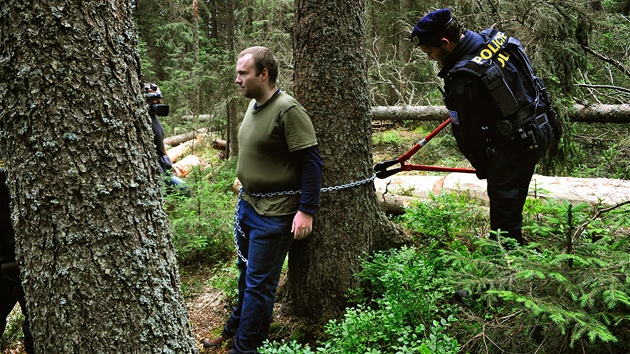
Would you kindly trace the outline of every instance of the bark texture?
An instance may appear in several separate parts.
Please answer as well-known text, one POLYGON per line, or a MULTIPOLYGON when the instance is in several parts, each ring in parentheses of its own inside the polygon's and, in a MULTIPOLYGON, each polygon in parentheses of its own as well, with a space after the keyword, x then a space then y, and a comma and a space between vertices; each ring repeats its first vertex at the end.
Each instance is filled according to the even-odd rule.
MULTIPOLYGON (((294 95, 308 111, 314 123, 324 164, 323 187, 339 186, 368 179, 373 176, 372 166, 371 123, 364 42, 363 0, 297 0, 295 4, 294 45, 294 95)), ((359 259, 390 238, 398 234, 393 225, 389 223, 378 203, 372 181, 370 183, 322 193, 320 209, 315 217, 314 234, 301 241, 295 242, 289 257, 289 293, 294 310, 318 320, 324 321, 344 309, 346 292, 355 282, 353 274, 359 270, 359 259)))
POLYGON ((170 240, 168 220, 162 206, 160 186, 150 123, 138 80, 140 67, 136 35, 128 2, 121 0, 89 1, 33 1, 5 0, 0 5, 0 112, 0 153, 8 172, 8 185, 11 192, 17 253, 30 314, 37 353, 192 353, 197 351, 190 329, 181 291, 174 250, 170 240))

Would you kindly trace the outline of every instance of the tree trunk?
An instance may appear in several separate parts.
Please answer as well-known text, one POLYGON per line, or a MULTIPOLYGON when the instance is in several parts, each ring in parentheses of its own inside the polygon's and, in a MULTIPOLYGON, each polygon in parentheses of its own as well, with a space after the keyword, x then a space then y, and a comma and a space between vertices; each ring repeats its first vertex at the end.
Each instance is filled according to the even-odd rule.
MULTIPOLYGON (((215 30, 218 40, 226 50, 233 52, 235 47, 234 39, 235 35, 235 5, 233 0, 221 0, 213 2, 216 9, 215 22, 215 30)), ((233 92, 227 90, 225 98, 226 105, 227 125, 226 137, 228 148, 224 157, 238 156, 238 131, 240 124, 236 103, 233 92)))
MULTIPOLYGON (((340 186, 372 178, 372 164, 371 125, 364 41, 363 0, 299 0, 295 2, 294 44, 294 94, 310 114, 314 124, 324 165, 323 185, 327 187, 340 186)), ((379 207, 372 180, 357 186, 322 193, 320 209, 315 217, 314 233, 302 241, 295 242, 289 257, 288 293, 297 312, 323 321, 338 314, 346 305, 345 296, 348 289, 355 284, 354 273, 360 269, 359 258, 398 233, 379 207)))
POLYGON ((17 255, 24 286, 37 353, 193 353, 197 351, 188 321, 166 214, 161 201, 160 182, 148 113, 140 91, 138 43, 128 2, 119 0, 78 2, 70 0, 34 1, 4 0, 0 6, 0 74, 3 79, 0 85, 0 154, 8 171, 8 186, 11 191, 17 255))
POLYGON ((232 156, 238 156, 238 132, 241 122, 237 115, 236 100, 232 98, 227 103, 227 120, 228 124, 227 129, 228 132, 227 137, 227 141, 226 143, 229 148, 226 151, 225 157, 226 159, 232 156))

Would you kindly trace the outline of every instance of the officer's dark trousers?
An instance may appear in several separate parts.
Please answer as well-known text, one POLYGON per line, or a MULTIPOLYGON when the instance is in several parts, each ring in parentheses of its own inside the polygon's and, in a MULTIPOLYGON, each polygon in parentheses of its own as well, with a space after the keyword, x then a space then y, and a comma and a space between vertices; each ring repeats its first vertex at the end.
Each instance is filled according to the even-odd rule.
MULTIPOLYGON (((535 168, 536 160, 532 159, 533 154, 526 156, 521 155, 521 159, 516 159, 517 156, 497 151, 489 167, 488 183, 487 190, 490 202, 490 214, 491 230, 496 232, 500 230, 502 236, 510 237, 516 239, 521 245, 523 241, 521 229, 522 227, 522 214, 523 208, 528 192, 530 182, 535 168)), ((492 233, 491 238, 496 239, 496 233, 492 233)))
POLYGON ((514 238, 519 244, 523 244, 522 227, 522 217, 523 207, 528 194, 529 186, 537 163, 547 146, 547 140, 550 133, 549 126, 545 125, 538 133, 539 149, 532 151, 527 149, 518 142, 509 142, 496 147, 494 155, 489 157, 487 184, 487 191, 490 202, 490 213, 491 229, 495 232, 491 235, 491 239, 496 239, 496 232, 500 230, 501 235, 514 238))
POLYGON ((24 345, 26 353, 30 354, 34 353, 33 344, 33 339, 31 335, 23 289, 20 283, 12 281, 5 277, 0 272, 0 329, 1 327, 0 336, 3 333, 6 325, 6 319, 16 304, 19 303, 25 318, 22 328, 24 336, 24 345))

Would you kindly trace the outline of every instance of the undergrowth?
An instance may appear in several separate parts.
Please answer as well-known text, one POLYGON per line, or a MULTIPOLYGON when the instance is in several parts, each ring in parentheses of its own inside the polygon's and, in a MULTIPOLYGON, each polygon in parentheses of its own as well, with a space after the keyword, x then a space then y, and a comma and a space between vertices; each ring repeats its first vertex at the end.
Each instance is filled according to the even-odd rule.
MULTIPOLYGON (((453 288, 463 290, 464 298, 455 324, 449 333, 462 342, 461 352, 480 353, 520 352, 524 353, 623 352, 629 337, 630 293, 629 254, 630 206, 625 202, 612 207, 593 207, 586 204, 574 205, 553 200, 529 199, 525 209, 525 229, 529 243, 523 247, 516 247, 512 240, 499 237, 498 242, 479 236, 472 227, 462 227, 461 236, 453 240, 446 231, 442 233, 442 248, 439 258, 447 265, 445 274, 453 288), (472 237, 464 236, 467 229, 472 237)), ((422 225, 413 216, 413 211, 407 214, 407 225, 422 225)), ((434 199, 428 202, 439 215, 443 209, 434 199)), ((437 215, 419 214, 429 220, 437 215)), ((438 225, 440 221, 435 220, 427 225, 438 225)), ((448 224, 451 219, 444 217, 444 224, 448 224)), ((420 234, 426 229, 415 228, 420 234)), ((442 197, 436 201, 442 202, 448 198, 442 197)), ((435 233, 429 226, 427 231, 435 233)))
POLYGON ((201 261, 209 263, 221 262, 233 253, 233 216, 236 199, 233 190, 233 184, 235 177, 235 160, 225 161, 220 159, 211 171, 197 169, 193 170, 186 180, 186 184, 191 193, 187 196, 175 193, 165 195, 164 200, 171 224, 172 234, 172 240, 177 253, 179 263, 185 265, 201 261))
POLYGON ((236 297, 236 266, 234 261, 233 220, 236 199, 233 189, 235 177, 235 160, 222 160, 214 158, 212 169, 195 169, 186 177, 186 186, 190 192, 188 196, 177 193, 164 193, 165 207, 169 216, 173 244, 177 253, 183 293, 186 298, 197 295, 209 286, 215 289, 223 291, 227 301, 233 301, 236 297))
POLYGON ((18 346, 22 346, 22 341, 24 337, 22 329, 23 324, 25 319, 21 311, 20 307, 16 304, 13 309, 9 314, 6 319, 6 326, 2 335, 0 339, 0 349, 3 353, 7 350, 12 350, 11 353, 16 352, 20 349, 13 349, 18 346))
POLYGON ((363 259, 363 270, 356 275, 361 286, 348 292, 349 300, 356 305, 347 309, 343 318, 330 321, 325 328, 325 337, 314 347, 304 346, 294 339, 266 343, 260 353, 507 353, 623 353, 630 338, 628 319, 630 315, 630 204, 624 203, 610 207, 595 207, 584 204, 575 205, 551 200, 529 199, 526 204, 524 218, 527 246, 518 247, 510 240, 499 236, 498 241, 489 240, 482 215, 486 207, 465 195, 439 195, 413 206, 397 221, 414 233, 414 245, 376 253, 363 259))
POLYGON ((301 345, 294 340, 267 343, 259 352, 263 353, 333 353, 344 354, 369 353, 457 353, 459 346, 458 341, 448 334, 448 330, 456 320, 454 315, 456 310, 445 301, 453 291, 442 274, 442 264, 436 263, 432 251, 424 252, 414 247, 404 247, 399 250, 384 251, 365 258, 362 263, 364 269, 356 275, 363 286, 350 292, 350 300, 357 305, 347 309, 343 319, 330 321, 324 328, 326 337, 316 348, 301 345))

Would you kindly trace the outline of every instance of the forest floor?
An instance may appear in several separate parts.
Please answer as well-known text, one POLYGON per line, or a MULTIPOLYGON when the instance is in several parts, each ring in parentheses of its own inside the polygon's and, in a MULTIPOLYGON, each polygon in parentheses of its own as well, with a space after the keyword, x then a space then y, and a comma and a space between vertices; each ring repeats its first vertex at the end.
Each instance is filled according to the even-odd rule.
MULTIPOLYGON (((201 341, 211 339, 219 335, 232 309, 232 305, 223 291, 212 287, 206 280, 213 276, 211 266, 200 264, 187 267, 181 282, 189 282, 199 284, 195 287, 194 294, 188 296, 185 301, 189 315, 192 333, 200 353, 209 353, 218 354, 229 353, 232 347, 232 340, 227 340, 219 347, 204 349, 201 341)), ((295 327, 294 320, 281 315, 282 311, 276 310, 274 316, 275 337, 279 333, 292 334, 291 328, 295 327)), ((21 338, 15 338, 11 344, 6 342, 1 354, 25 354, 21 338)), ((12 318, 19 315, 21 309, 17 305, 8 317, 8 323, 12 322, 12 318)), ((276 309, 280 308, 282 303, 277 303, 276 309)), ((20 336, 22 330, 18 330, 20 336)))
MULTIPOLYGON (((209 285, 207 281, 201 281, 199 286, 193 295, 187 297, 186 302, 186 306, 189 313, 191 328, 196 342, 200 351, 204 353, 228 353, 230 349, 231 341, 224 342, 222 346, 218 348, 203 349, 202 344, 202 340, 211 339, 219 335, 231 311, 231 307, 224 292, 209 285)), ((200 280, 209 279, 213 276, 211 267, 200 266, 198 267, 189 267, 186 271, 186 277, 200 280)))
MULTIPOLYGON (((206 281, 195 289, 193 294, 186 297, 186 306, 189 313, 191 328, 200 353, 224 354, 229 352, 233 347, 232 339, 226 341, 218 347, 203 349, 202 341, 214 338, 220 335, 224 325, 230 314, 234 305, 226 295, 223 290, 214 288, 206 281)), ((280 297, 276 302, 269 336, 270 340, 289 339, 298 327, 304 329, 307 324, 303 323, 298 319, 285 314, 284 307, 280 297)), ((198 266, 187 267, 185 274, 182 278, 183 282, 209 279, 213 276, 211 266, 198 266)), ((285 278, 283 274, 280 284, 280 293, 285 278)))

